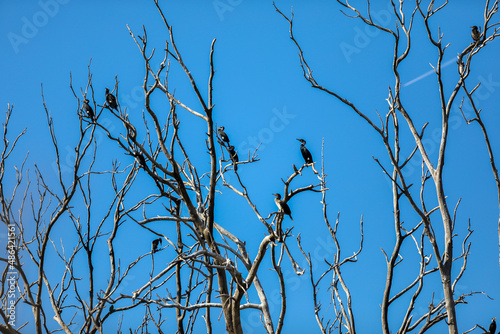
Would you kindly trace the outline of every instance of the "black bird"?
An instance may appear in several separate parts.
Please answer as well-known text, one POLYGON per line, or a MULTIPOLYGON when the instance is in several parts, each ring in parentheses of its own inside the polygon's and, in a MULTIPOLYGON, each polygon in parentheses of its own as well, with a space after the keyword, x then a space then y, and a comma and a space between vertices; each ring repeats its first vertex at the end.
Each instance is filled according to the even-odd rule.
POLYGON ((306 164, 308 164, 313 163, 313 159, 311 154, 307 148, 305 147, 306 141, 302 139, 296 139, 301 142, 301 144, 300 148, 301 152, 306 164))
POLYGON ((143 154, 136 150, 134 150, 132 155, 134 156, 141 167, 145 168, 146 164, 146 161, 143 155, 143 154))
POLYGON ((476 42, 480 40, 480 35, 481 35, 480 31, 477 26, 472 26, 471 36, 475 43, 476 42))
POLYGON ((158 246, 162 244, 162 238, 158 238, 158 239, 153 240, 151 245, 152 249, 153 254, 154 253, 158 251, 158 246))
POLYGON ((237 171, 237 164, 236 164, 239 160, 238 156, 234 148, 235 147, 231 145, 228 147, 228 151, 230 155, 231 159, 233 162, 234 167, 234 171, 237 171))
POLYGON ((218 134, 221 140, 229 145, 229 139, 227 135, 224 131, 225 128, 222 126, 220 127, 218 127, 218 134))
POLYGON ((111 108, 117 110, 117 104, 115 96, 110 93, 108 88, 105 89, 105 94, 107 105, 111 108))
POLYGON ((92 108, 88 103, 89 103, 89 101, 88 99, 84 99, 82 108, 90 119, 93 120, 94 118, 94 112, 92 108))
POLYGON ((274 200, 280 212, 282 212, 290 217, 290 218, 293 222, 293 219, 291 215, 291 211, 288 205, 282 200, 281 199, 281 195, 277 193, 272 194, 277 197, 274 200))
POLYGON ((496 317, 494 317, 493 316, 492 321, 489 327, 489 332, 487 333, 491 334, 494 334, 496 330, 496 323, 495 321, 496 317))

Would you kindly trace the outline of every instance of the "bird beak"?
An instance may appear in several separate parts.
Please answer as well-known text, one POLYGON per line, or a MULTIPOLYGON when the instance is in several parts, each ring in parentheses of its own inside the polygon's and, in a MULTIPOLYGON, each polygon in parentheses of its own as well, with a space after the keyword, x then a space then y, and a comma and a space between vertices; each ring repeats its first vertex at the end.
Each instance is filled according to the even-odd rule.
POLYGON ((299 141, 301 140, 299 139, 295 139, 299 141))

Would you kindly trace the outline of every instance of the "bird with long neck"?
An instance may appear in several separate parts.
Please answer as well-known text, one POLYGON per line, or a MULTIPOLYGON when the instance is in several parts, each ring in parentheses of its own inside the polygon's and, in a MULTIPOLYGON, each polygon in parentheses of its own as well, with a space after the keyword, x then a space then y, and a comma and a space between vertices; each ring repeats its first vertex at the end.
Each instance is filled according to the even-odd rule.
POLYGON ((285 201, 281 199, 281 195, 278 193, 276 193, 272 195, 276 196, 275 197, 274 201, 279 210, 279 211, 282 215, 281 219, 277 218, 276 229, 277 237, 280 242, 283 240, 282 233, 283 235, 282 228, 282 224, 284 217, 284 215, 288 215, 293 222, 293 219, 291 215, 291 211, 288 205, 285 201))
POLYGON ((281 195, 277 193, 274 193, 276 194, 272 194, 276 197, 274 200, 280 212, 289 216, 292 221, 293 221, 293 219, 291 215, 291 211, 288 205, 285 201, 281 199, 281 195))
POLYGON ((301 144, 300 148, 301 152, 306 164, 308 164, 313 163, 313 159, 311 154, 307 148, 305 147, 306 143, 307 142, 303 139, 297 139, 301 144))
POLYGON ((493 316, 492 321, 489 327, 489 332, 487 333, 491 334, 495 334, 496 328, 496 320, 495 322, 496 317, 494 317, 493 316))

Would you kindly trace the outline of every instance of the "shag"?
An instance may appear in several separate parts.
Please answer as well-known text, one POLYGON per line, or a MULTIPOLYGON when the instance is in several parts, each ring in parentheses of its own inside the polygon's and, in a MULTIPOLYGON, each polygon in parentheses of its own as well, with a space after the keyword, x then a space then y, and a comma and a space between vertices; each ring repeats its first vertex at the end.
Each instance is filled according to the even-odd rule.
POLYGON ((138 151, 133 151, 133 155, 136 159, 138 163, 141 167, 145 168, 146 164, 146 161, 143 155, 143 154, 138 151))
POLYGON ((472 39, 476 42, 480 40, 480 35, 481 35, 480 31, 477 26, 472 26, 471 29, 472 27, 471 35, 472 39))
POLYGON ((151 245, 152 249, 153 254, 154 253, 158 251, 158 246, 162 244, 162 238, 158 238, 158 239, 153 240, 151 245))
POLYGON ((94 112, 92 108, 89 104, 89 100, 88 99, 84 99, 82 108, 90 119, 93 120, 94 118, 94 112))
POLYGON ((277 193, 272 194, 277 197, 274 200, 280 212, 282 212, 290 217, 290 218, 293 222, 293 219, 291 215, 291 211, 288 205, 282 200, 281 199, 281 195, 277 193))
POLYGON ((303 139, 296 139, 301 142, 301 144, 300 148, 301 152, 306 164, 308 164, 313 163, 313 159, 311 154, 307 148, 305 147, 306 141, 303 139))
POLYGON ((229 139, 227 135, 224 131, 225 128, 222 126, 220 127, 218 127, 218 134, 221 140, 229 145, 229 139))
POLYGON ((110 93, 108 88, 105 89, 105 94, 107 105, 111 108, 117 110, 117 104, 115 96, 110 93))
POLYGON ((491 334, 494 334, 496 330, 496 323, 495 321, 496 317, 494 317, 493 316, 492 321, 489 327, 489 332, 487 333, 491 334))
POLYGON ((233 162, 234 167, 234 171, 237 171, 237 164, 236 164, 239 160, 238 156, 235 150, 234 146, 230 145, 228 148, 228 151, 230 155, 231 159, 233 162))

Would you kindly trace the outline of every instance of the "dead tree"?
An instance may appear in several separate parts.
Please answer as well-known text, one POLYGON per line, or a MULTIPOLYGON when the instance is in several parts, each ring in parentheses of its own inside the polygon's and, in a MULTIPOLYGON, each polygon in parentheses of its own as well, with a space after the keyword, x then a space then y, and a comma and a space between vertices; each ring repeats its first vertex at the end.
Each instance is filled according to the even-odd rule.
MULTIPOLYGON (((27 182, 19 216, 11 208, 12 199, 1 192, 2 220, 6 225, 15 224, 17 243, 14 265, 21 277, 14 303, 22 310, 31 309, 34 318, 25 325, 36 333, 62 331, 66 333, 103 333, 112 328, 122 329, 118 316, 132 318, 140 312, 144 315, 130 332, 164 331, 167 314, 174 313, 178 333, 193 333, 203 321, 207 333, 213 333, 213 317, 221 311, 227 333, 243 333, 241 313, 250 309, 259 310, 266 333, 281 333, 286 313, 285 281, 281 269, 285 252, 298 276, 304 272, 294 259, 287 243, 293 227, 282 230, 283 212, 260 213, 239 172, 257 161, 257 152, 237 152, 238 160, 217 137, 213 92, 215 38, 208 52, 209 75, 207 97, 203 94, 175 42, 172 28, 156 0, 154 1, 167 32, 162 61, 153 61, 154 48, 149 45, 146 27, 139 36, 129 29, 144 61, 144 80, 142 84, 145 99, 143 116, 131 115, 120 104, 118 75, 111 91, 117 102, 116 108, 105 101, 103 92, 95 92, 90 63, 85 88, 75 89, 72 77, 69 84, 75 100, 75 117, 79 123, 78 132, 68 141, 76 143, 70 156, 63 155, 56 125, 43 92, 42 99, 53 150, 56 174, 55 181, 35 165, 35 187, 27 182), (230 231, 226 224, 227 217, 217 217, 214 210, 221 196, 218 184, 241 196, 255 214, 254 220, 264 233, 255 255, 249 253, 244 240, 230 231), (277 318, 272 316, 264 288, 258 279, 265 256, 270 258, 281 292, 281 312, 277 318), (196 101, 183 100, 169 76, 171 66, 175 66, 185 74, 196 101), (155 244, 145 253, 138 252, 132 230, 146 230, 154 236, 155 244), (192 130, 182 126, 185 119, 199 127, 203 139, 195 143, 189 140, 192 130), (205 163, 196 166, 191 157, 206 151, 205 163), (170 252, 168 263, 155 261, 163 250, 170 252), (259 300, 253 300, 248 292, 253 288, 259 300), (139 270, 151 262, 151 270, 146 272, 139 270), (113 144, 113 153, 102 148, 113 144)), ((284 201, 307 192, 323 192, 319 184, 293 186, 292 181, 298 182, 305 168, 315 170, 313 164, 305 164, 292 172, 283 182, 284 201)), ((16 140, 12 146, 4 145, 1 174, 16 140)), ((0 316, 7 321, 7 304, 3 303, 0 316)), ((1 330, 10 333, 22 327, 11 328, 7 326, 1 330)), ((23 184, 21 167, 16 188, 23 184)), ((5 273, 2 278, 2 289, 8 285, 5 273)), ((3 141, 8 144, 6 122, 3 141)), ((6 300, 2 290, 0 296, 6 300)))
MULTIPOLYGON (((297 245, 290 243, 294 226, 285 229, 283 210, 265 213, 253 201, 258 194, 248 191, 248 181, 239 173, 246 168, 259 168, 257 152, 239 152, 217 135, 217 116, 213 94, 215 38, 207 52, 208 88, 205 94, 175 43, 173 29, 156 0, 156 6, 167 33, 165 44, 155 48, 149 43, 146 26, 139 36, 129 28, 144 63, 143 89, 145 100, 143 114, 131 113, 120 105, 118 75, 111 91, 118 103, 114 106, 105 101, 103 92, 95 92, 90 64, 85 88, 75 89, 72 77, 70 83, 78 126, 73 137, 62 139, 56 135, 59 124, 51 117, 49 99, 42 94, 55 168, 55 176, 35 165, 33 173, 26 170, 27 159, 12 164, 10 157, 24 131, 10 143, 7 131, 13 108, 8 106, 0 158, 0 218, 9 234, 8 256, 0 258, 6 267, 2 274, 0 292, 0 333, 35 332, 102 333, 122 327, 124 318, 129 332, 164 332, 172 318, 179 333, 194 333, 202 327, 209 333, 214 332, 215 318, 223 319, 227 333, 243 333, 242 314, 248 310, 258 310, 266 333, 282 333, 287 309, 287 287, 282 267, 290 264, 298 276, 306 272, 292 256, 292 247, 302 252, 307 263, 316 320, 322 333, 356 333, 355 300, 343 270, 356 262, 363 248, 363 217, 360 223, 360 243, 349 256, 337 237, 342 227, 339 213, 334 224, 330 222, 326 197, 328 191, 324 165, 318 173, 314 163, 292 168, 283 178, 283 202, 307 192, 321 193, 323 220, 335 246, 335 252, 325 258, 324 267, 314 266, 308 249, 303 249, 299 233, 297 245), (237 221, 238 217, 216 216, 216 208, 227 191, 236 194, 250 207, 261 236, 254 255, 248 250, 244 237, 232 231, 227 221, 237 221), (280 315, 271 314, 267 294, 259 277, 271 268, 280 293, 280 315), (33 316, 26 324, 10 325, 11 305, 21 312, 29 311, 33 316), (189 88, 176 89, 177 82, 170 76, 172 66, 186 77, 189 88), (142 241, 137 241, 134 231, 149 232, 153 245, 141 252, 142 241), (323 310, 324 297, 318 292, 325 284, 331 293, 328 299, 333 306, 333 313, 323 310), (300 184, 304 172, 311 170, 319 178, 318 184, 300 184), (70 154, 64 155, 61 143, 68 143, 70 154), (13 186, 5 186, 5 174, 13 181, 13 186), (12 285, 11 272, 15 272, 17 279, 12 285), (192 140, 194 128, 199 139, 192 140), (161 49, 159 59, 154 56, 161 49)), ((491 22, 499 3, 486 1, 483 33, 460 53, 457 60, 459 77, 447 98, 441 68, 446 47, 430 26, 430 21, 447 3, 434 10, 434 1, 424 10, 419 0, 411 10, 391 2, 397 22, 394 29, 383 27, 372 20, 368 1, 367 15, 339 0, 339 4, 348 9, 364 23, 392 37, 394 41, 393 72, 396 84, 388 89, 388 109, 385 117, 369 115, 336 91, 318 84, 293 31, 293 13, 289 18, 276 8, 289 24, 291 38, 297 48, 304 77, 312 86, 334 97, 363 119, 379 135, 391 163, 387 165, 375 160, 392 184, 392 206, 395 243, 391 252, 384 251, 387 269, 385 288, 381 303, 381 322, 383 333, 425 332, 445 320, 451 333, 457 333, 455 307, 475 292, 457 295, 455 289, 466 268, 470 245, 471 227, 457 223, 458 200, 453 213, 448 207, 443 184, 443 172, 451 107, 461 90, 473 107, 475 118, 465 121, 478 123, 484 135, 500 198, 500 184, 486 126, 473 98, 477 86, 470 91, 466 85, 473 57, 497 36, 496 24, 491 22), (420 129, 413 123, 411 107, 402 102, 399 68, 409 54, 414 20, 421 20, 438 56, 435 72, 439 87, 442 136, 437 160, 432 159, 423 141, 426 123, 420 129), (408 264, 417 269, 417 275, 400 290, 393 287, 398 275, 395 269, 408 264), (440 300, 421 292, 424 282, 441 278, 444 298, 440 300), (418 192, 405 167, 418 157, 422 157, 418 192), (407 307, 402 317, 389 320, 389 312, 396 301, 407 302, 407 307), (412 244, 420 262, 407 264, 403 256, 403 246, 412 244), (400 209, 403 204, 410 206, 420 219, 403 223, 400 209), (457 230, 466 231, 458 257, 453 252, 457 230), (437 206, 429 207, 426 188, 434 187, 437 206), (414 313, 417 302, 429 304, 428 311, 419 317, 414 313), (410 144, 401 141, 403 130, 415 140, 410 144), (442 220, 444 235, 434 232, 437 222, 442 220), (461 265, 456 275, 452 276, 453 263, 461 265), (431 252, 423 247, 430 244, 431 252)))
MULTIPOLYGON (((492 150, 487 134, 486 128, 475 105, 473 95, 478 85, 470 92, 466 87, 466 82, 474 56, 499 35, 497 25, 491 20, 498 9, 498 0, 492 4, 487 0, 485 4, 482 32, 479 40, 474 40, 458 55, 457 66, 459 76, 456 82, 451 83, 451 93, 446 97, 446 92, 450 84, 443 79, 442 70, 442 63, 447 45, 443 45, 443 34, 430 26, 431 22, 435 15, 446 8, 447 2, 438 6, 431 0, 427 8, 422 8, 422 1, 411 4, 401 0, 397 3, 391 1, 395 22, 394 28, 385 27, 373 21, 369 0, 365 9, 356 8, 347 1, 336 1, 348 11, 345 15, 361 20, 364 24, 392 37, 394 44, 392 71, 394 76, 395 84, 389 87, 387 100, 389 107, 385 117, 378 115, 378 121, 366 111, 360 109, 341 93, 339 89, 326 87, 317 81, 301 47, 293 32, 293 13, 289 16, 285 15, 275 6, 276 10, 289 23, 289 34, 298 51, 301 69, 304 77, 313 87, 335 98, 364 120, 378 134, 388 154, 392 171, 374 158, 392 183, 394 222, 396 237, 396 243, 391 254, 385 254, 387 265, 387 279, 382 305, 382 327, 384 334, 397 331, 389 327, 388 311, 391 304, 410 291, 414 291, 408 302, 407 311, 397 332, 402 333, 412 332, 418 329, 421 334, 437 323, 446 320, 450 333, 458 333, 455 309, 456 305, 465 302, 465 297, 476 292, 455 296, 455 288, 466 267, 470 244, 468 240, 472 232, 469 224, 467 234, 462 241, 462 253, 455 257, 453 250, 455 233, 456 213, 460 200, 456 205, 453 213, 449 209, 443 184, 444 166, 448 141, 450 111, 462 89, 474 109, 476 117, 468 122, 475 121, 480 125, 484 135, 494 175, 500 195, 500 188, 492 150), (436 107, 441 113, 441 134, 438 157, 433 161, 423 141, 427 122, 419 130, 412 117, 411 106, 401 100, 401 93, 404 88, 401 83, 400 66, 405 63, 411 50, 412 32, 413 24, 422 23, 425 28, 428 40, 435 49, 438 59, 434 67, 435 75, 439 88, 440 104, 436 107), (398 292, 393 291, 394 268, 402 262, 401 245, 408 240, 413 240, 421 260, 419 274, 407 287, 398 292), (432 297, 429 301, 429 310, 425 316, 415 319, 412 313, 416 299, 420 297, 421 289, 424 279, 435 271, 439 271, 444 299, 436 303, 432 297), (422 158, 421 192, 415 194, 411 192, 412 184, 405 172, 405 167, 412 159, 416 159, 416 151, 422 158), (421 220, 408 227, 403 226, 400 216, 400 203, 404 198, 421 220), (414 141, 409 155, 401 157, 401 145, 407 145, 400 141, 400 120, 402 120, 414 141), (424 197, 424 186, 431 181, 435 191, 436 207, 428 208, 426 203, 431 202, 424 197), (437 219, 442 221, 444 234, 442 238, 433 230, 437 219), (462 265, 458 274, 452 277, 453 262, 461 259, 462 265), (431 243, 434 262, 424 251, 424 245, 426 241, 431 243), (433 218, 433 212, 439 213, 440 219, 433 218), (421 229, 420 237, 416 236, 421 229)), ((355 333, 352 315, 346 316, 345 308, 336 313, 335 321, 345 321, 344 326, 350 334, 355 333)), ((320 323, 322 332, 332 331, 320 323)), ((317 283, 312 281, 313 291, 317 283)), ((332 268, 338 268, 340 264, 332 268)), ((336 285, 335 279, 332 285, 336 285)))

